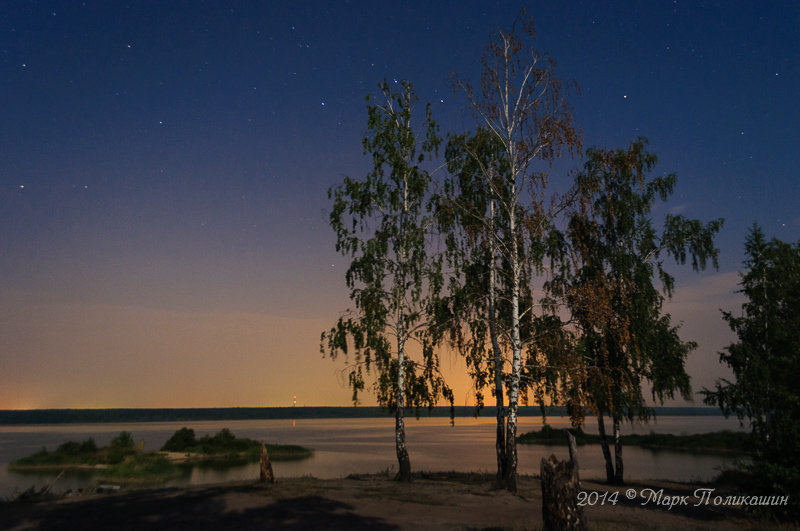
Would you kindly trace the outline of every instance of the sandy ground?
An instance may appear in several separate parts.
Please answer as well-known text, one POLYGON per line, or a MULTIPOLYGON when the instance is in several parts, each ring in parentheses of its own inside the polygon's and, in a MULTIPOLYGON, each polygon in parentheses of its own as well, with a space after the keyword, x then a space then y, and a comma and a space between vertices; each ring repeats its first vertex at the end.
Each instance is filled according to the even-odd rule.
MULTIPOLYGON (((523 530, 542 528, 540 483, 536 477, 521 477, 517 496, 492 487, 491 477, 481 474, 419 474, 411 483, 401 484, 383 476, 361 476, 330 480, 307 478, 281 479, 277 484, 237 483, 179 488, 123 491, 112 494, 72 496, 59 500, 35 503, 13 503, 0 506, 0 529, 256 529, 500 529, 523 530)), ((585 515, 590 529, 610 530, 623 529, 678 529, 682 530, 775 529, 775 524, 749 519, 739 508, 679 506, 669 510, 654 503, 642 504, 643 499, 627 500, 624 495, 626 488, 663 490, 665 495, 691 495, 696 487, 669 483, 652 483, 648 485, 628 485, 620 493, 616 506, 598 505, 586 508, 585 515)), ((583 490, 605 492, 606 486, 584 481, 583 490)))

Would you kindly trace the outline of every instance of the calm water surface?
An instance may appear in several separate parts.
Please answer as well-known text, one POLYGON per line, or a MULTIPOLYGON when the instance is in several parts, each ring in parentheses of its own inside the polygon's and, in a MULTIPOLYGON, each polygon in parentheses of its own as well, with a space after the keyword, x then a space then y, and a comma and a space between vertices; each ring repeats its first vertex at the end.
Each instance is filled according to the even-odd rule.
MULTIPOLYGON (((276 444, 297 444, 315 449, 313 457, 300 461, 272 463, 276 477, 313 476, 319 478, 334 478, 356 473, 373 473, 396 469, 393 417, 367 419, 330 419, 175 422, 28 426, 0 426, 0 497, 6 497, 35 485, 41 486, 55 478, 54 474, 8 472, 8 462, 31 454, 44 447, 51 451, 67 440, 81 441, 93 436, 98 446, 107 445, 121 430, 132 432, 136 442, 143 441, 146 450, 158 450, 176 430, 185 426, 194 429, 198 437, 228 428, 236 435, 276 444)), ((452 428, 446 418, 407 419, 407 443, 413 470, 440 471, 474 471, 493 472, 495 468, 494 439, 496 421, 492 418, 457 418, 452 428)), ((736 458, 720 455, 696 455, 672 452, 656 452, 626 446, 623 451, 626 479, 668 479, 680 481, 708 481, 722 469, 734 466, 736 458)), ((738 421, 721 417, 661 417, 654 423, 624 428, 623 433, 647 433, 651 431, 664 433, 687 434, 739 428, 738 421)), ((223 470, 193 469, 190 475, 169 484, 197 484, 254 478, 258 476, 258 464, 254 464, 223 470)), ((554 454, 564 460, 569 454, 565 446, 519 445, 519 473, 537 475, 541 458, 554 454)), ((585 478, 603 478, 605 469, 599 444, 579 447, 580 475, 585 478)), ((97 481, 89 474, 63 474, 54 485, 54 491, 93 487, 97 481)), ((539 429, 543 421, 538 416, 519 419, 519 433, 539 429)), ((548 417, 548 424, 557 427, 569 427, 569 419, 562 417, 548 417)), ((597 434, 596 421, 588 417, 585 431, 597 434)))

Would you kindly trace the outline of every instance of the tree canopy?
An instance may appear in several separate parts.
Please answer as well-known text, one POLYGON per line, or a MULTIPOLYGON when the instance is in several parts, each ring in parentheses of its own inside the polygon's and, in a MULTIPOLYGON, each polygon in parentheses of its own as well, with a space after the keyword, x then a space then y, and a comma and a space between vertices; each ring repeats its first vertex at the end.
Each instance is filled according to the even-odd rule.
POLYGON ((424 138, 420 143, 412 123, 414 104, 417 98, 409 82, 403 81, 396 93, 386 81, 380 85, 381 98, 368 106, 368 131, 363 140, 364 152, 372 157, 373 168, 363 180, 345 178, 343 183, 329 190, 329 198, 334 202, 329 221, 337 236, 337 250, 351 259, 346 275, 346 282, 355 307, 339 318, 335 326, 321 336, 321 351, 335 358, 341 354, 349 358, 348 378, 355 404, 365 385, 366 373, 373 372, 376 377, 374 388, 379 404, 396 411, 396 446, 399 466, 398 479, 410 480, 410 462, 405 445, 404 411, 406 404, 413 407, 432 406, 441 395, 452 403, 452 393, 439 373, 439 358, 428 329, 429 316, 442 286, 442 259, 430 251, 429 233, 432 221, 429 187, 432 178, 422 164, 436 155, 441 140, 429 107, 426 108, 424 138), (415 359, 407 345, 413 341, 421 346, 421 358, 415 359))
POLYGON ((790 495, 790 501, 797 512, 800 504, 795 498, 800 489, 800 468, 796 459, 800 453, 800 396, 797 379, 800 374, 800 242, 792 244, 775 239, 767 240, 758 225, 752 228, 745 245, 746 257, 744 264, 746 270, 741 276, 741 291, 747 299, 739 316, 725 310, 723 317, 738 338, 720 354, 720 360, 733 371, 735 382, 723 378, 716 383, 716 390, 703 390, 706 403, 719 406, 726 415, 736 414, 740 420, 749 419, 757 442, 754 454, 755 474, 759 484, 753 486, 764 491, 790 495))
POLYGON ((648 176, 657 162, 656 156, 646 151, 647 141, 641 137, 625 149, 588 149, 583 171, 576 176, 576 202, 569 219, 565 243, 573 267, 563 267, 549 287, 566 302, 576 326, 578 352, 584 359, 584 370, 579 374, 573 374, 566 393, 570 400, 588 404, 597 416, 606 460, 608 480, 621 483, 623 479, 619 424, 622 420, 647 419, 648 411, 642 389, 646 381, 652 386, 652 400, 662 402, 678 393, 690 399, 690 381, 684 367, 685 358, 697 344, 681 340, 669 314, 663 312, 663 301, 672 294, 674 279, 663 266, 665 258, 672 257, 679 265, 690 261, 694 270, 704 269, 710 260, 716 268, 718 251, 712 239, 722 226, 722 219, 706 223, 667 213, 660 235, 653 226, 651 211, 657 200, 666 201, 678 180, 674 174, 655 177, 648 176), (605 443, 603 417, 606 413, 613 419, 616 445, 616 472, 605 443))
MULTIPOLYGON (((561 80, 555 75, 555 63, 532 48, 535 37, 532 21, 523 14, 510 29, 496 31, 482 56, 480 86, 476 90, 468 81, 457 79, 455 85, 464 92, 477 121, 476 132, 451 138, 448 148, 448 167, 454 174, 449 190, 456 230, 462 238, 456 242, 459 257, 454 263, 459 311, 450 312, 454 320, 470 329, 471 340, 455 344, 466 355, 478 392, 491 380, 498 410, 497 431, 498 475, 509 490, 516 490, 517 463, 516 442, 517 412, 520 400, 537 377, 526 379, 541 366, 542 347, 534 325, 541 314, 534 292, 534 279, 542 273, 546 252, 546 236, 555 218, 554 196, 547 191, 548 169, 560 155, 580 151, 581 141, 561 80), (486 348, 486 332, 492 348, 486 348), (504 407, 504 391, 509 405, 504 407)), ((452 230, 448 241, 454 242, 452 230)))

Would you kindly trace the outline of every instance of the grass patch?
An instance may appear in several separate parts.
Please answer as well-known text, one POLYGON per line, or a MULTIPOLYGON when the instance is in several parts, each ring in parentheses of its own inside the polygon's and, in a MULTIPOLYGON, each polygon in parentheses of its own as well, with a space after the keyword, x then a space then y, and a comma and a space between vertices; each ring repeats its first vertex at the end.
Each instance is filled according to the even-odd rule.
MULTIPOLYGON (((660 450, 681 451, 700 453, 727 453, 744 454, 750 451, 752 440, 750 433, 726 430, 716 432, 688 435, 660 434, 651 432, 645 435, 632 434, 620 436, 624 445, 635 446, 656 451, 660 450)), ((567 445, 567 440, 564 429, 555 429, 545 424, 541 430, 525 433, 517 438, 517 443, 528 444, 567 445)), ((599 435, 589 434, 584 433, 579 427, 569 430, 575 437, 577 444, 600 444, 601 440, 599 435)))
POLYGON ((110 466, 103 470, 102 475, 104 479, 124 480, 129 479, 165 481, 165 480, 181 476, 183 473, 179 467, 164 455, 152 453, 142 453, 129 456, 119 463, 110 466))

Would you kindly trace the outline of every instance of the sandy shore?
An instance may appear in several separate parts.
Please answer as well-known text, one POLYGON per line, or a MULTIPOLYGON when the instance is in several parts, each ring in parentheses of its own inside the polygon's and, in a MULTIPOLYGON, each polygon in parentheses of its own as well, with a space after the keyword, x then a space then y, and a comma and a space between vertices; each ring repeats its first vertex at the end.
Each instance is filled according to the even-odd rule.
MULTIPOLYGON (((542 529, 540 480, 532 477, 521 477, 518 496, 492 488, 492 477, 485 475, 452 473, 419 475, 410 484, 401 484, 383 476, 359 476, 342 479, 289 478, 269 485, 247 482, 177 488, 123 491, 113 494, 72 496, 57 500, 35 503, 14 503, 0 506, 0 528, 7 529, 339 529, 542 529)), ((659 529, 702 530, 774 528, 751 519, 739 507, 677 506, 670 510, 653 502, 642 506, 642 499, 628 500, 624 497, 625 488, 664 490, 665 495, 691 496, 697 486, 659 482, 646 485, 628 485, 620 492, 616 506, 588 506, 585 513, 590 529, 659 529)), ((584 490, 602 493, 607 490, 604 485, 583 481, 584 490)))

